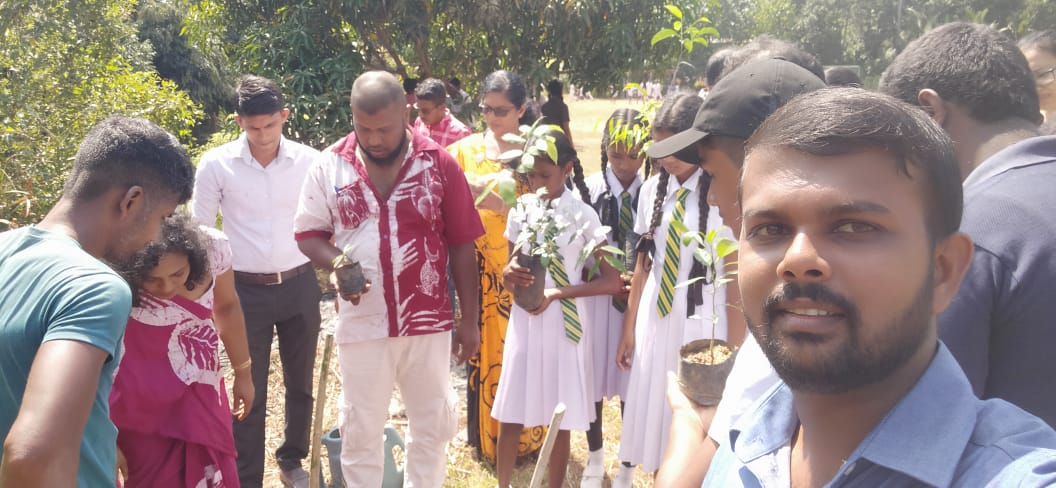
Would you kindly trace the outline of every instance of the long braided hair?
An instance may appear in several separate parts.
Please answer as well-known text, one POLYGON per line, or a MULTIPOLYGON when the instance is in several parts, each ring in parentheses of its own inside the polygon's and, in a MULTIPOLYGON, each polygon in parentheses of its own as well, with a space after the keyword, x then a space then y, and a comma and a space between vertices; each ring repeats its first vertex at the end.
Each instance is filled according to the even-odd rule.
MULTIPOLYGON (((689 129, 703 100, 694 94, 678 93, 666 99, 658 110, 652 122, 653 131, 660 130, 676 133, 689 129)), ((642 238, 639 244, 639 253, 645 252, 649 257, 656 253, 655 231, 662 218, 662 212, 670 178, 670 174, 661 166, 658 170, 658 183, 649 230, 642 238)), ((689 279, 702 278, 688 287, 688 299, 687 316, 692 316, 695 312, 695 307, 703 304, 702 286, 709 281, 704 264, 694 258, 689 279)), ((697 230, 707 234, 707 224, 710 208, 707 202, 707 195, 711 180, 706 174, 702 174, 698 183, 698 221, 697 230)), ((678 159, 695 164, 701 163, 695 147, 690 147, 672 156, 678 159)))
MULTIPOLYGON (((622 249, 628 236, 622 235, 619 226, 619 201, 612 189, 607 175, 608 161, 607 150, 611 145, 622 144, 630 151, 639 150, 644 151, 643 145, 648 141, 648 122, 639 111, 629 108, 622 108, 613 112, 603 128, 601 143, 601 177, 606 189, 593 204, 601 219, 601 224, 613 228, 614 245, 622 249), (641 141, 636 141, 627 136, 637 130, 642 134, 641 141), (617 133, 616 141, 612 141, 617 133)), ((632 204, 636 209, 640 188, 632 197, 632 204)))

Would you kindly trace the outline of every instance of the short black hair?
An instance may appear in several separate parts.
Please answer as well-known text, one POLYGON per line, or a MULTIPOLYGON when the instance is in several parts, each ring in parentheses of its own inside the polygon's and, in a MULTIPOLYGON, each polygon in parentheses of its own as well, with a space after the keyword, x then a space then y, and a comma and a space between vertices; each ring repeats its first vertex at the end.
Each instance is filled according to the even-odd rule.
POLYGON ((837 86, 862 87, 862 81, 858 74, 851 68, 844 66, 829 67, 825 72, 825 81, 828 86, 837 86))
POLYGON ((189 155, 176 138, 155 124, 145 119, 120 116, 112 116, 95 125, 83 139, 75 156, 73 166, 64 186, 64 195, 75 202, 86 202, 96 198, 115 188, 125 190, 133 186, 139 186, 145 189, 148 202, 160 202, 154 198, 160 195, 172 196, 179 205, 189 200, 193 192, 194 170, 189 155))
POLYGON ((405 92, 409 94, 414 93, 419 83, 419 79, 417 78, 407 77, 403 79, 402 85, 405 92))
POLYGON ((1033 32, 1025 36, 1019 40, 1018 45, 1021 51, 1025 51, 1029 49, 1033 49, 1042 50, 1056 56, 1056 31, 1052 30, 1042 30, 1033 32))
POLYGON ((705 66, 705 76, 706 82, 709 88, 714 86, 718 81, 723 73, 726 62, 735 51, 734 47, 729 47, 718 50, 709 57, 705 66))
POLYGON ((996 122, 1014 118, 1040 123, 1041 119, 1038 95, 1034 77, 1024 56, 1010 38, 984 25, 955 21, 933 29, 912 42, 898 55, 881 76, 879 90, 913 105, 919 105, 918 94, 922 89, 932 89, 943 99, 966 109, 973 118, 982 122, 996 122))
POLYGON ((763 58, 780 59, 793 63, 811 72, 824 82, 825 76, 823 67, 817 60, 815 56, 792 43, 765 35, 761 35, 743 46, 733 51, 726 59, 723 65, 721 73, 716 80, 716 82, 737 68, 751 60, 763 58))
POLYGON ((242 75, 235 86, 236 98, 236 113, 241 116, 271 115, 284 109, 284 98, 280 88, 273 80, 255 75, 242 75))
POLYGON ((454 77, 449 80, 449 83, 453 86, 458 89, 461 89, 461 82, 459 78, 455 77, 454 77))
POLYGON ((441 80, 434 78, 428 78, 421 81, 414 90, 415 95, 417 100, 423 100, 438 104, 445 103, 447 95, 445 85, 441 80))
POLYGON ((879 149, 893 156, 900 171, 908 176, 911 165, 923 175, 922 191, 927 207, 926 211, 929 236, 935 243, 958 231, 963 208, 963 198, 960 171, 952 142, 944 130, 922 110, 889 96, 859 88, 842 87, 823 89, 798 96, 767 118, 746 143, 746 159, 752 152, 764 149, 788 149, 818 156, 831 156, 856 153, 868 149, 879 149))
POLYGON ((150 272, 159 264, 161 257, 168 253, 181 254, 187 257, 189 265, 189 274, 184 285, 187 290, 191 290, 198 284, 203 283, 207 280, 210 267, 208 253, 207 238, 190 216, 181 212, 164 219, 161 226, 161 238, 150 243, 135 255, 130 274, 130 281, 134 291, 134 302, 138 306, 140 290, 150 272))
POLYGON ((556 79, 551 79, 546 86, 547 91, 550 96, 556 96, 560 97, 563 93, 563 84, 560 80, 556 79))

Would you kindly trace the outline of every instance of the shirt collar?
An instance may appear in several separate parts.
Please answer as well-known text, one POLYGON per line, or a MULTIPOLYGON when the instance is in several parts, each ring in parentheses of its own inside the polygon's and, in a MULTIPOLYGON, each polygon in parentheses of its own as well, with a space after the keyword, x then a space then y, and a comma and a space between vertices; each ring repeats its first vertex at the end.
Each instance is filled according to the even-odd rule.
POLYGON ((910 476, 933 486, 950 486, 960 459, 977 423, 978 402, 961 368, 944 344, 939 343, 935 357, 920 379, 861 443, 845 465, 849 466, 859 457, 910 476), (926 440, 925 442, 906 442, 911 439, 926 440))
POLYGON ((1056 136, 1041 136, 1028 138, 1004 148, 988 158, 970 173, 963 183, 965 188, 984 181, 1012 169, 1054 161, 1056 157, 1056 136))
MULTIPOLYGON (((248 164, 252 164, 255 160, 250 150, 248 138, 244 131, 239 137, 239 155, 244 163, 248 164)), ((280 135, 279 147, 275 159, 269 165, 283 160, 287 157, 286 148, 287 146, 285 137, 280 135)), ((256 163, 259 167, 259 162, 256 163)))
POLYGON ((666 196, 668 199, 673 198, 678 189, 685 189, 690 191, 694 191, 698 190, 698 184, 703 171, 698 167, 694 172, 685 182, 680 185, 674 175, 670 176, 667 187, 667 192, 666 196))
MULTIPOLYGON (((939 343, 935 357, 920 379, 857 447, 834 479, 838 479, 860 459, 900 472, 933 486, 949 486, 952 482, 957 465, 977 422, 977 400, 960 367, 944 344, 939 343)), ((737 458, 746 465, 759 458, 771 454, 788 445, 799 423, 794 410, 792 392, 784 382, 780 382, 759 401, 753 410, 741 418, 730 431, 730 444, 737 458)))
MULTIPOLYGON (((409 140, 410 146, 406 157, 404 161, 419 159, 429 153, 430 159, 436 160, 437 152, 445 150, 428 137, 408 128, 407 129, 411 135, 409 140)), ((340 141, 332 146, 330 150, 338 154, 351 163, 355 163, 359 162, 358 149, 355 142, 356 141, 355 132, 353 131, 340 141)))

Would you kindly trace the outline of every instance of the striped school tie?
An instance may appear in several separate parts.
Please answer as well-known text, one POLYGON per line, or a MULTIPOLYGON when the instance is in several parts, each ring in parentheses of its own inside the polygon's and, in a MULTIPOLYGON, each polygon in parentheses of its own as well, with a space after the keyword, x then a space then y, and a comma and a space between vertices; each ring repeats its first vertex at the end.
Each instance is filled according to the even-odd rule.
MULTIPOLYGON (((564 320, 565 334, 568 339, 574 344, 578 344, 582 337, 582 328, 577 311, 574 298, 565 298, 560 300, 560 304, 564 320)), ((556 287, 559 288, 570 286, 570 284, 568 276, 560 256, 555 256, 550 263, 549 269, 556 287)))
MULTIPOLYGON (((665 247, 665 257, 661 277, 661 284, 657 302, 657 310, 661 318, 670 313, 673 302, 680 258, 681 239, 674 225, 669 225, 665 247)), ((671 222, 682 222, 685 212, 685 203, 690 191, 681 188, 676 191, 677 201, 672 215, 671 222)))
MULTIPOLYGON (((619 215, 618 227, 619 231, 619 236, 624 240, 630 239, 630 236, 633 231, 633 217, 631 209, 633 205, 631 194, 625 190, 620 194, 621 204, 619 215)), ((621 313, 625 311, 627 306, 626 301, 617 298, 613 298, 612 302, 615 309, 621 313)))

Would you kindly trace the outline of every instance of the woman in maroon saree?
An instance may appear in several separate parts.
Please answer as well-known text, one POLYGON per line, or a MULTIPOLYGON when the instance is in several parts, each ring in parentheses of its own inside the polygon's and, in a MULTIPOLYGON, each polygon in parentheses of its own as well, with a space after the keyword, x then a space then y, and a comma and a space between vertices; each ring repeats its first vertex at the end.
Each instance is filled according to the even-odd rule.
POLYGON ((168 218, 162 228, 162 239, 148 246, 137 258, 133 280, 138 285, 136 301, 123 340, 121 357, 110 398, 112 420, 118 428, 119 469, 127 487, 154 486, 190 488, 227 488, 239 486, 231 414, 243 419, 254 396, 244 322, 233 281, 230 246, 225 236, 217 230, 194 226, 184 214, 168 218), (235 373, 233 386, 234 410, 230 409, 220 364, 219 340, 222 340, 235 373))

